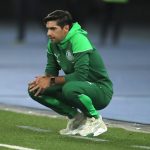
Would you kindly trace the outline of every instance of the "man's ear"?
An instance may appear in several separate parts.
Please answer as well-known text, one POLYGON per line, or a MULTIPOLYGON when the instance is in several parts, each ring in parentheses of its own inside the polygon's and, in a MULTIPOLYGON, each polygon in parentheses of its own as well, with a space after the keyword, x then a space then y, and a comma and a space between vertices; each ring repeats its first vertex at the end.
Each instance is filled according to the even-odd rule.
POLYGON ((69 25, 65 25, 64 28, 64 29, 67 33, 69 30, 69 25))

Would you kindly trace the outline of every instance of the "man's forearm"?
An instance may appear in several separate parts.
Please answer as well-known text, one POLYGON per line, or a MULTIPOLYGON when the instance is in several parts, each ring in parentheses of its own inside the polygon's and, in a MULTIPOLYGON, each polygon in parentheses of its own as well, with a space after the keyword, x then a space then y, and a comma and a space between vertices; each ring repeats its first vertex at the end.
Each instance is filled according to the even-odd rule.
POLYGON ((64 84, 65 83, 65 79, 64 76, 57 76, 59 77, 55 77, 55 83, 58 84, 64 84))

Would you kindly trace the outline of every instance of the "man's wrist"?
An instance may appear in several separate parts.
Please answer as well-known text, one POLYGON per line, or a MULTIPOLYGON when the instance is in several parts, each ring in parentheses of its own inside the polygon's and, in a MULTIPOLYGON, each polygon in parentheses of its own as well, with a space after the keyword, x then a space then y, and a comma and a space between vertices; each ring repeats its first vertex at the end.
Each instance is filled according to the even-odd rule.
POLYGON ((51 76, 50 79, 50 85, 60 84, 64 84, 65 82, 65 78, 62 76, 55 76, 57 77, 51 76))
POLYGON ((55 83, 55 77, 50 77, 50 85, 54 85, 55 83))

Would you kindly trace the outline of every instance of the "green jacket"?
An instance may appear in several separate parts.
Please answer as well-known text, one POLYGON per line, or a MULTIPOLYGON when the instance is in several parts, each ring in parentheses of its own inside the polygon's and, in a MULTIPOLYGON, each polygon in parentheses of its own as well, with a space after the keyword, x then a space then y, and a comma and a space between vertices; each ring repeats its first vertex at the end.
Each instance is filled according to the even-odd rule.
POLYGON ((47 60, 47 65, 45 71, 46 74, 49 75, 58 76, 60 68, 64 71, 65 75, 65 80, 66 82, 71 81, 85 81, 94 82, 98 84, 102 84, 106 86, 111 92, 112 90, 112 83, 108 76, 107 72, 101 57, 97 51, 89 40, 87 36, 87 32, 81 29, 81 27, 78 23, 74 23, 73 26, 68 33, 64 40, 57 44, 51 43, 50 39, 48 43, 47 60))

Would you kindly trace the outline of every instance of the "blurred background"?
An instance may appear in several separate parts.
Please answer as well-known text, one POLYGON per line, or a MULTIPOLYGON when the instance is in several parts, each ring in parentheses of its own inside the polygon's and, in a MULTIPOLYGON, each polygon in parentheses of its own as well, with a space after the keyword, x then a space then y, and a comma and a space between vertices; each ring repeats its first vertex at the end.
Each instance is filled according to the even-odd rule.
POLYGON ((136 122, 139 123, 150 124, 150 58, 150 0, 94 0, 90 1, 84 0, 7 0, 1 0, 0 3, 0 82, 1 86, 0 95, 0 105, 5 104, 29 107, 48 110, 49 109, 35 102, 28 96, 27 89, 28 84, 35 76, 44 74, 44 71, 46 63, 46 59, 47 39, 45 26, 43 25, 42 20, 47 14, 56 9, 63 9, 71 12, 75 22, 79 22, 84 29, 88 31, 91 40, 102 56, 107 68, 110 77, 114 85, 114 96, 109 106, 100 112, 104 118, 136 122))

